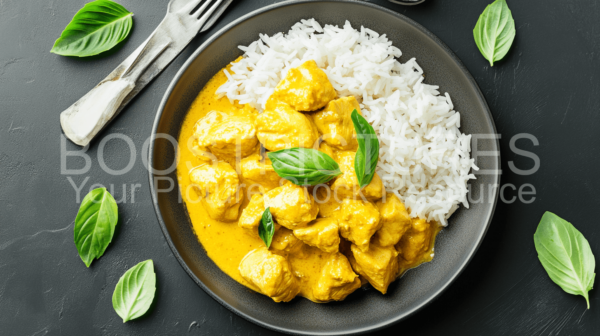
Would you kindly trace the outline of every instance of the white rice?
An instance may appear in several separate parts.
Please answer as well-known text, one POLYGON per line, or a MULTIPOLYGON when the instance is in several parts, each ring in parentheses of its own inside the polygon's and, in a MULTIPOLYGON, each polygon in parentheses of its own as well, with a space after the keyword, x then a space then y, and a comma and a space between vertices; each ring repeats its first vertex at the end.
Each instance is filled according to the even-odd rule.
POLYGON ((358 32, 347 21, 342 28, 330 25, 321 26, 316 20, 310 19, 295 24, 287 34, 279 33, 272 36, 260 35, 260 39, 247 46, 238 47, 245 52, 242 60, 232 65, 232 73, 226 73, 228 80, 216 93, 243 104, 249 103, 262 112, 268 98, 288 70, 312 59, 323 69, 340 96, 353 95, 360 101, 363 114, 377 132, 380 142, 380 159, 377 171, 387 190, 396 193, 403 201, 409 210, 411 216, 437 221, 446 226, 448 217, 462 204, 468 208, 467 195, 467 181, 475 178, 470 169, 478 170, 470 156, 470 136, 460 133, 460 113, 454 110, 449 94, 439 95, 438 86, 424 84, 423 71, 414 58, 403 64, 397 60, 403 53, 384 36, 362 26, 358 32))

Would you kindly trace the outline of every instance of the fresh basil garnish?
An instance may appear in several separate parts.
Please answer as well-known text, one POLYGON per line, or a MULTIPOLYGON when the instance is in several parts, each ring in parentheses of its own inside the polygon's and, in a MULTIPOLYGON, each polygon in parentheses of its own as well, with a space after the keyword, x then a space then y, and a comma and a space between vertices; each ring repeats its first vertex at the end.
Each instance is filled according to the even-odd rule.
POLYGON ((482 55, 489 61, 492 67, 496 61, 501 60, 508 52, 512 44, 516 34, 515 27, 515 23, 510 10, 505 0, 495 0, 492 4, 488 5, 484 11, 480 16, 473 31, 475 41, 482 55))
POLYGON ((154 271, 153 260, 147 260, 140 263, 128 270, 120 279, 115 288, 112 298, 113 308, 122 319, 124 323, 128 321, 139 317, 145 314, 148 310, 154 298, 156 289, 156 275, 154 271))
POLYGON ((259 224, 258 231, 259 236, 263 241, 268 248, 270 247, 275 231, 275 227, 269 207, 268 206, 263 213, 261 220, 259 224))
POLYGON ((56 41, 50 52, 65 56, 74 56, 83 57, 97 55, 112 48, 125 39, 128 35, 133 25, 132 13, 119 4, 108 0, 97 0, 87 4, 80 10, 75 15, 72 20, 66 27, 59 38, 56 41))
POLYGON ((588 293, 593 287, 595 276, 595 259, 588 242, 582 234, 570 223, 550 212, 546 212, 543 216, 534 235, 534 241, 539 259, 545 269, 552 280, 566 292, 570 294, 583 296, 586 300, 588 309, 589 309, 589 298, 588 293))
POLYGON ((104 253, 107 247, 112 240, 118 219, 118 208, 116 202, 111 194, 104 188, 93 189, 83 200, 75 220, 74 231, 74 241, 80 256, 88 268, 94 259, 100 258, 104 253))
POLYGON ((304 186, 315 185, 325 183, 329 181, 341 173, 339 166, 329 155, 314 149, 302 148, 291 148, 268 153, 268 156, 276 173, 281 177, 290 181, 297 185, 304 186))
POLYGON ((358 145, 359 145, 355 158, 354 166, 356 175, 361 188, 369 184, 374 177, 379 157, 379 142, 376 134, 373 128, 364 117, 362 117, 355 109, 351 115, 354 126, 357 136, 358 145))

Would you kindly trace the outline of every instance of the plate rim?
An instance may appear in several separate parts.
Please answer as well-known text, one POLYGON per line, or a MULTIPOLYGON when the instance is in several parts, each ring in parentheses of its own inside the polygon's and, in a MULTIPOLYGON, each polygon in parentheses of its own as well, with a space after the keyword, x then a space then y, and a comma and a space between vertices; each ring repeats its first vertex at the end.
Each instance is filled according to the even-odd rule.
MULTIPOLYGON (((490 126, 496 135, 497 129, 490 109, 482 92, 474 78, 462 62, 446 44, 422 25, 404 15, 379 5, 357 0, 287 0, 257 9, 246 14, 226 25, 212 35, 191 54, 172 79, 163 96, 159 105, 151 131, 151 139, 148 151, 148 174, 153 205, 161 230, 170 249, 181 266, 192 280, 213 299, 232 312, 245 319, 260 326, 275 331, 295 335, 312 335, 316 336, 343 335, 356 335, 376 331, 395 324, 421 310, 440 297, 463 272, 471 261, 481 245, 491 224, 497 206, 500 187, 495 189, 491 210, 485 219, 485 227, 478 238, 478 242, 471 250, 468 256, 446 283, 433 293, 424 302, 409 310, 385 321, 365 327, 335 332, 324 332, 302 331, 271 324, 255 318, 240 311, 226 302, 208 288, 189 268, 174 245, 170 236, 159 207, 151 164, 153 163, 156 136, 161 118, 168 99, 184 73, 194 60, 211 44, 218 38, 230 29, 259 14, 283 7, 318 2, 330 2, 349 3, 373 8, 396 17, 411 25, 431 39, 454 61, 476 92, 477 97, 489 118, 490 126)), ((501 163, 500 144, 499 139, 495 138, 495 146, 498 151, 496 171, 500 168, 501 163)), ((495 185, 500 185, 501 175, 496 173, 495 185)))

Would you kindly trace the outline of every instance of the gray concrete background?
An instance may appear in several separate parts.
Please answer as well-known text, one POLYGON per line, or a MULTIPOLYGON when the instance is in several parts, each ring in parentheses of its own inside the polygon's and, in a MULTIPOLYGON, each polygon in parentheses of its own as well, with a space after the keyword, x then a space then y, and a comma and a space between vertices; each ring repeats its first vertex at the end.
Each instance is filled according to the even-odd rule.
MULTIPOLYGON (((141 151, 142 142, 148 137, 158 104, 175 73, 196 47, 225 24, 250 11, 278 1, 267 0, 239 0, 212 30, 200 36, 152 83, 131 104, 102 135, 118 132, 133 138, 137 148, 136 164, 128 174, 113 177, 102 170, 98 160, 98 141, 88 151, 93 166, 85 175, 61 174, 61 135, 58 114, 93 87, 150 34, 164 16, 167 0, 122 0, 118 1, 135 14, 133 30, 128 40, 110 53, 86 59, 68 58, 48 53, 54 41, 85 0, 0 0, 0 335, 273 335, 274 333, 251 324, 223 308, 196 286, 175 260, 159 228, 151 202, 141 151), (73 242, 73 221, 78 208, 74 183, 85 195, 93 184, 113 185, 115 198, 119 201, 120 221, 114 240, 103 257, 88 269, 80 260, 73 242), (120 275, 139 261, 154 259, 157 275, 157 297, 149 314, 124 325, 111 307, 111 295, 120 275)), ((509 56, 491 69, 473 43, 472 28, 489 0, 429 0, 423 5, 407 8, 380 0, 372 1, 411 17, 441 38, 460 58, 478 82, 492 110, 501 139, 504 173, 501 182, 519 187, 529 182, 536 190, 535 202, 500 202, 491 227, 477 255, 457 281, 438 300, 409 319, 376 334, 415 335, 595 335, 600 327, 600 296, 596 290, 591 291, 591 310, 586 310, 583 298, 566 294, 550 281, 537 259, 532 236, 544 211, 550 210, 575 224, 584 233, 598 257, 600 249, 600 227, 595 213, 600 203, 598 171, 600 88, 600 4, 591 0, 508 0, 517 24, 517 37, 509 56), (532 168, 533 160, 514 154, 510 147, 511 137, 521 133, 531 133, 540 141, 537 147, 527 140, 518 140, 517 147, 537 154, 542 166, 536 174, 521 177, 510 170, 509 161, 522 170, 532 168)), ((127 166, 129 150, 123 141, 109 141, 104 148, 105 163, 114 170, 127 166)), ((84 160, 71 157, 67 163, 71 169, 84 167, 84 160)), ((517 193, 506 187, 507 200, 517 193)), ((76 146, 67 142, 64 150, 77 150, 76 146)))

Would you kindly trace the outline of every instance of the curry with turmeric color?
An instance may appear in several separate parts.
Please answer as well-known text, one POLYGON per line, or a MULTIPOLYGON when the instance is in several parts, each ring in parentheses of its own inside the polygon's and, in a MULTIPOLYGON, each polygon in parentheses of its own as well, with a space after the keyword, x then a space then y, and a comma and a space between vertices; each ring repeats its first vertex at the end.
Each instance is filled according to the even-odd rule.
POLYGON ((360 114, 359 102, 353 97, 338 97, 326 74, 311 60, 298 67, 290 70, 274 91, 262 114, 247 104, 243 106, 216 96, 215 92, 227 79, 222 70, 208 82, 193 104, 184 122, 179 139, 180 147, 178 169, 180 189, 197 236, 210 258, 226 273, 240 283, 279 302, 301 296, 315 302, 341 301, 358 288, 368 283, 385 295, 390 283, 408 270, 432 259, 434 242, 441 226, 412 217, 396 194, 386 191, 380 178, 376 174, 368 186, 360 189, 354 169, 354 159, 358 145, 356 135, 350 115, 355 108, 360 114), (265 153, 293 147, 315 148, 331 156, 339 165, 342 173, 327 184, 303 188, 279 177, 265 153), (259 237, 258 230, 262 215, 268 206, 277 228, 269 249, 259 237))

